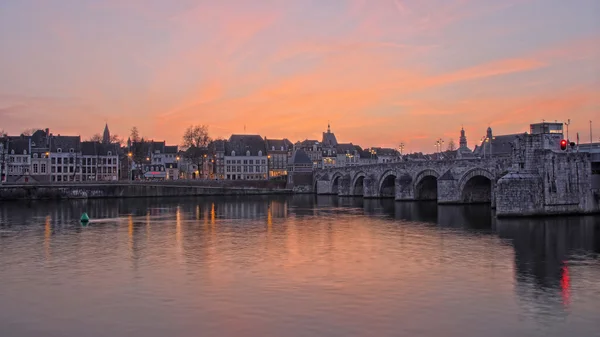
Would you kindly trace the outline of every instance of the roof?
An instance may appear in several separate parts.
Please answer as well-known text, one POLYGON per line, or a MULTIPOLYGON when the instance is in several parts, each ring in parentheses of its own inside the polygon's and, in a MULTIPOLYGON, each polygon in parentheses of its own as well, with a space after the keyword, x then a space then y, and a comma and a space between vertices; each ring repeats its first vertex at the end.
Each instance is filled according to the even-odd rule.
POLYGON ((289 162, 289 164, 295 165, 302 164, 306 164, 313 165, 312 161, 307 154, 303 150, 299 149, 295 150, 289 162))
POLYGON ((312 140, 306 139, 305 140, 301 142, 297 142, 296 145, 302 147, 308 147, 312 148, 314 144, 315 145, 320 145, 320 142, 316 140, 312 140))
POLYGON ((338 154, 343 153, 341 154, 350 153, 354 153, 354 151, 358 151, 352 143, 341 143, 336 146, 336 152, 337 150, 338 154))
POLYGON ((63 136, 57 135, 59 136, 51 136, 50 141, 50 150, 55 153, 60 148, 64 152, 69 152, 72 148, 75 152, 79 152, 80 148, 80 142, 81 144, 80 136, 63 136))
POLYGON ((219 139, 212 141, 208 146, 217 152, 220 151, 225 151, 225 147, 226 141, 221 139, 219 139))
POLYGON ((176 154, 178 151, 178 146, 176 145, 172 146, 164 146, 164 153, 172 154, 176 154))
MULTIPOLYGON (((508 135, 504 135, 494 136, 491 141, 491 156, 504 155, 511 155, 513 151, 513 146, 515 141, 517 137, 523 134, 512 134, 508 135)), ((483 142, 481 145, 477 145, 473 151, 473 154, 479 156, 483 156, 484 154, 489 155, 489 146, 483 146, 483 142)))
POLYGON ((380 156, 398 156, 399 154, 400 153, 396 150, 392 148, 386 148, 374 147, 371 149, 375 150, 377 155, 380 156))
POLYGON ((292 147, 294 145, 287 139, 265 139, 266 145, 268 151, 286 151, 292 147))
POLYGON ((34 143, 36 147, 43 147, 47 146, 47 141, 46 143, 47 136, 46 132, 43 130, 38 130, 33 133, 31 137, 32 141, 32 147, 34 143))
POLYGON ((328 131, 329 132, 323 132, 322 144, 325 146, 327 146, 334 147, 338 145, 337 138, 336 140, 335 134, 328 131))
POLYGON ((15 137, 10 137, 6 139, 9 139, 8 143, 4 142, 7 151, 12 152, 14 149, 15 155, 21 155, 25 154, 24 151, 26 151, 26 155, 30 153, 29 141, 29 137, 21 138, 20 136, 19 138, 15 137))
POLYGON ((106 144, 98 142, 85 141, 81 143, 81 149, 82 155, 87 156, 107 156, 110 150, 112 156, 116 156, 118 153, 118 146, 115 144, 106 144))
POLYGON ((264 139, 258 135, 232 135, 229 140, 225 145, 225 149, 226 155, 231 155, 232 151, 234 151, 236 156, 245 156, 248 150, 251 156, 258 156, 260 151, 264 155, 266 155, 266 148, 264 139))

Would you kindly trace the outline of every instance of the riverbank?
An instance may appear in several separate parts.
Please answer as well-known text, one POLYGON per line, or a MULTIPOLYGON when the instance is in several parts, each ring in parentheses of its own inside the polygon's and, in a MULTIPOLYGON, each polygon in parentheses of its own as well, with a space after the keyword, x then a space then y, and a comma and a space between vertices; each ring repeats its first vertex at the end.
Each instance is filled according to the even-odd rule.
POLYGON ((282 188, 280 184, 268 182, 228 182, 222 181, 216 182, 176 181, 154 182, 124 182, 108 182, 57 184, 12 184, 0 186, 0 201, 19 200, 48 200, 69 199, 136 198, 159 197, 217 196, 258 195, 293 194, 292 190, 282 188))

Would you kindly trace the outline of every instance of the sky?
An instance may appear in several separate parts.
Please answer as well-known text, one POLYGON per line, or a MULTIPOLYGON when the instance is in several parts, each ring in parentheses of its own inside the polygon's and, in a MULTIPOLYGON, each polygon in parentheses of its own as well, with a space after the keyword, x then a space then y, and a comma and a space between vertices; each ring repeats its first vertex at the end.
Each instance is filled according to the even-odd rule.
POLYGON ((477 145, 489 125, 497 135, 529 131, 529 123, 570 119, 570 138, 580 131, 582 141, 589 141, 590 119, 595 142, 600 136, 600 0, 587 0, 245 0, 1 0, 0 5, 0 128, 13 135, 30 128, 50 128, 54 134, 77 134, 85 138, 102 131, 106 122, 113 133, 126 138, 132 126, 136 126, 142 136, 179 145, 186 126, 208 124, 211 136, 227 138, 232 134, 257 134, 271 138, 287 138, 291 140, 320 139, 329 122, 339 141, 365 146, 397 147, 404 142, 406 151, 434 152, 436 139, 457 142, 463 125, 471 148, 477 145))

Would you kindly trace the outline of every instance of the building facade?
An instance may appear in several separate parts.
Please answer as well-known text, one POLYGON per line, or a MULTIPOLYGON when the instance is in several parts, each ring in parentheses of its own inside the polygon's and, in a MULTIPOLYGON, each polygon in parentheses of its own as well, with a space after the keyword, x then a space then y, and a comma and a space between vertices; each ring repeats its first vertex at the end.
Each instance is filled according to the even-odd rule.
POLYGON ((226 143, 224 156, 225 166, 225 179, 230 180, 268 180, 268 161, 266 147, 264 139, 258 135, 232 135, 226 143))
POLYGON ((265 142, 267 150, 268 165, 269 171, 269 178, 273 178, 285 176, 287 175, 288 164, 288 160, 291 155, 291 152, 293 148, 293 144, 287 139, 267 139, 265 136, 265 142))

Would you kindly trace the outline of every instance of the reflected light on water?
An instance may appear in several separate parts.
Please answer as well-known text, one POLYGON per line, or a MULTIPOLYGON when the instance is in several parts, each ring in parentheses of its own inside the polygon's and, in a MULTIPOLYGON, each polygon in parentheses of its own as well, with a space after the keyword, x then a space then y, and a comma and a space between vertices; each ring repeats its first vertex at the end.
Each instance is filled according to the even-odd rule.
POLYGON ((600 311, 600 231, 598 217, 505 220, 495 219, 489 206, 438 206, 434 203, 402 203, 391 201, 297 195, 286 197, 218 198, 123 200, 92 200, 81 203, 36 204, 33 208, 0 205, 0 299, 0 325, 4 336, 56 335, 115 336, 348 336, 593 336, 597 331, 597 316, 600 311), (97 215, 87 228, 76 225, 83 208, 97 215), (50 258, 57 263, 37 263, 50 258))

